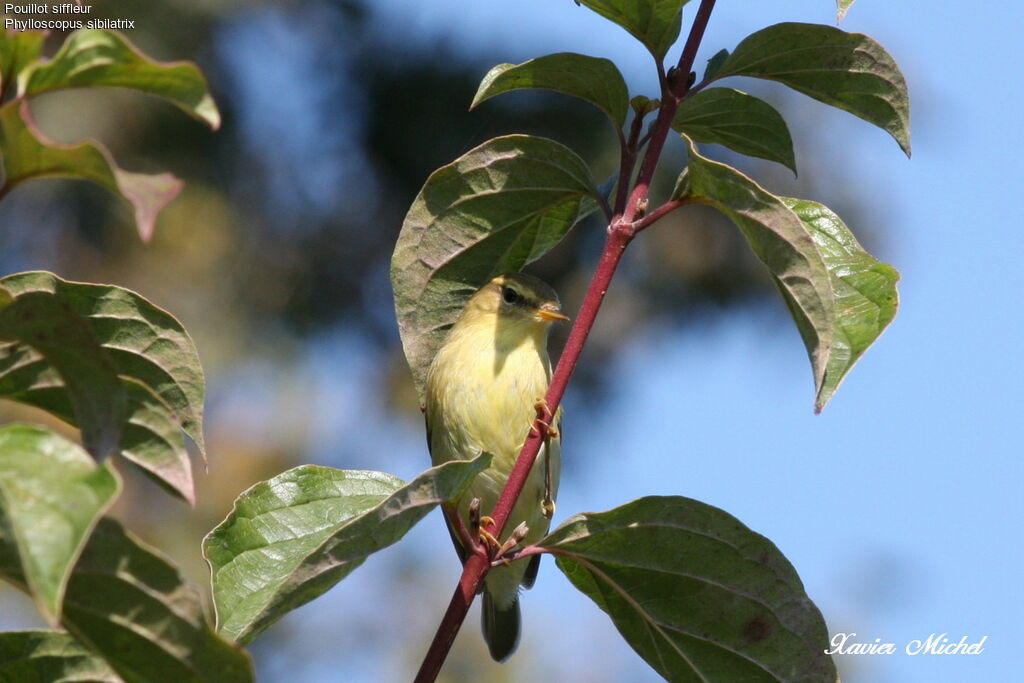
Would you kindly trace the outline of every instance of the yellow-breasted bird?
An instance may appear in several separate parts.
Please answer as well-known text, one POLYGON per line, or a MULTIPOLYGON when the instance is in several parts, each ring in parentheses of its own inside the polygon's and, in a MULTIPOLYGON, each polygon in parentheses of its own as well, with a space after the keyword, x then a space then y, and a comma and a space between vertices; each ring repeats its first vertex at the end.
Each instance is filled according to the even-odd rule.
MULTIPOLYGON (((469 507, 477 499, 480 513, 492 512, 536 416, 537 403, 547 392, 552 370, 546 349, 550 323, 569 319, 561 313, 557 295, 550 286, 534 277, 520 273, 502 274, 479 289, 469 300, 429 368, 426 386, 426 417, 428 442, 433 463, 470 459, 487 452, 492 456, 490 467, 478 475, 454 505, 467 530, 475 527, 469 507)), ((485 578, 482 611, 483 633, 492 657, 499 662, 508 657, 518 645, 520 629, 519 586, 532 587, 541 557, 537 555, 492 569, 485 578)), ((523 541, 527 545, 538 541, 548 531, 558 485, 560 466, 560 440, 557 429, 559 416, 540 452, 499 541, 506 541, 514 528, 524 522, 528 530, 523 541)), ((451 533, 462 561, 467 557, 458 533, 451 533)))

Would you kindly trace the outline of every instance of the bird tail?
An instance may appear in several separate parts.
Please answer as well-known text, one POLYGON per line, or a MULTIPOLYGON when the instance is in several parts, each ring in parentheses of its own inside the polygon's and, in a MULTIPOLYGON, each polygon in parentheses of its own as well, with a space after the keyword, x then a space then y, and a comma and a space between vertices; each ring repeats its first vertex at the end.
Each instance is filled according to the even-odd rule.
POLYGON ((501 662, 508 658, 515 650, 519 642, 521 627, 521 616, 517 597, 508 605, 504 607, 499 606, 493 597, 490 590, 485 589, 483 593, 482 612, 482 627, 484 638, 487 643, 490 654, 495 661, 501 662))

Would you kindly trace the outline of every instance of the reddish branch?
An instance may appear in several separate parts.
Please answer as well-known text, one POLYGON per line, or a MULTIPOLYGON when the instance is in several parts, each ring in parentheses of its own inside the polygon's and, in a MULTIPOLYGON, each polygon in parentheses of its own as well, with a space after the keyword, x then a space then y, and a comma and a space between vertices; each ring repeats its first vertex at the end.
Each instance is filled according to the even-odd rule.
MULTIPOLYGON (((557 410, 622 255, 637 231, 682 204, 671 200, 638 220, 638 207, 644 202, 674 116, 690 85, 689 75, 711 13, 716 0, 701 1, 677 67, 667 76, 660 67, 662 97, 658 117, 649 135, 649 142, 637 180, 624 208, 616 204, 615 211, 623 210, 609 225, 606 244, 553 376, 545 399, 549 412, 539 409, 536 422, 525 442, 491 516, 494 522, 487 530, 499 538, 526 481, 543 441, 544 425, 557 410)), ((481 553, 472 553, 465 562, 461 578, 415 680, 419 683, 429 683, 435 681, 472 602, 490 566, 490 559, 481 553)), ((636 136, 631 134, 621 159, 622 165, 618 181, 621 186, 628 187, 636 154, 636 136)), ((639 133, 639 123, 633 127, 639 133)))

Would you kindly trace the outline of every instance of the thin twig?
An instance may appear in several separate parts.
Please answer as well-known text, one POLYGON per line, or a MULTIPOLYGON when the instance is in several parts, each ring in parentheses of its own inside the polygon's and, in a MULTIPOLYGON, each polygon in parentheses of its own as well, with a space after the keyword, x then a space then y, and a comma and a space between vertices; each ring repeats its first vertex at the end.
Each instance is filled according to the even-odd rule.
POLYGON ((633 226, 634 232, 639 232, 654 223, 667 214, 683 206, 688 202, 682 200, 674 199, 666 202, 641 218, 634 222, 633 226))

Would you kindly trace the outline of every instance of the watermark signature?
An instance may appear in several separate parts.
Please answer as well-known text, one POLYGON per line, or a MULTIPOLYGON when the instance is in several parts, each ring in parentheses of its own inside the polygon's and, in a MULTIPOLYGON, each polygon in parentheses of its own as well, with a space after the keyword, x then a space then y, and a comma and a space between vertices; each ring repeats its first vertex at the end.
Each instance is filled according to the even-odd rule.
POLYGON ((824 654, 859 655, 892 655, 900 652, 913 656, 924 654, 939 655, 978 655, 984 652, 987 635, 973 641, 966 635, 955 641, 946 633, 932 633, 927 638, 910 640, 900 650, 895 642, 883 642, 881 638, 876 638, 870 642, 856 640, 857 633, 836 633, 830 641, 830 647, 824 650, 824 654))

